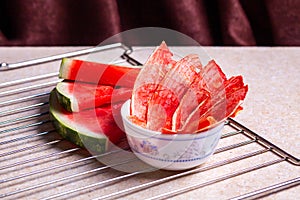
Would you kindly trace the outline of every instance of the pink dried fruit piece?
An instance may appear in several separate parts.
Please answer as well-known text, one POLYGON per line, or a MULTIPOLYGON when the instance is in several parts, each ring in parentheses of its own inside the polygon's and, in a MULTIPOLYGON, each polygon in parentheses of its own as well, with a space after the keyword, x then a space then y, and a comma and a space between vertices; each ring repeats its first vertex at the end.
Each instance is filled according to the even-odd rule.
POLYGON ((151 99, 148 104, 147 121, 146 127, 151 130, 160 131, 162 128, 171 129, 172 125, 172 117, 186 91, 187 91, 197 75, 196 69, 202 66, 200 61, 197 55, 192 54, 183 58, 174 65, 168 72, 158 86, 151 99))
POLYGON ((171 58, 173 55, 168 48, 165 42, 162 42, 160 46, 157 48, 155 50, 148 59, 145 64, 138 76, 135 82, 131 102, 131 117, 142 123, 146 123, 147 102, 149 101, 158 85, 163 78, 167 72, 170 64, 175 63, 171 58))

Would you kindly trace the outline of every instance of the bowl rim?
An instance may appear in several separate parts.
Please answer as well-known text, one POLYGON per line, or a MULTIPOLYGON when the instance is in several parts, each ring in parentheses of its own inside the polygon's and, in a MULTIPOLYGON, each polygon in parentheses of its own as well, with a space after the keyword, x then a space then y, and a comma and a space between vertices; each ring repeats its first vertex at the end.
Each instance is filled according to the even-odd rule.
MULTIPOLYGON (((130 104, 131 100, 129 99, 122 105, 121 110, 121 118, 133 127, 127 127, 133 130, 133 128, 137 129, 140 131, 138 133, 143 136, 145 136, 151 138, 156 138, 162 140, 190 140, 204 139, 218 133, 224 127, 225 123, 221 122, 215 126, 204 131, 196 133, 192 133, 172 134, 163 134, 160 132, 147 129, 144 128, 135 124, 128 118, 129 116, 129 112, 130 104)), ((126 135, 130 135, 125 130, 126 135)))

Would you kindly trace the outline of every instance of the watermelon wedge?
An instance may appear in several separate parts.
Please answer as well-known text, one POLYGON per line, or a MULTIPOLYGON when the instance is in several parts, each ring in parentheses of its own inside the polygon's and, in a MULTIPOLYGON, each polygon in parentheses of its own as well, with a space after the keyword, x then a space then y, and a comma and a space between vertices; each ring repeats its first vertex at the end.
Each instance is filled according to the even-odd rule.
POLYGON ((117 144, 125 137, 125 133, 117 126, 114 119, 120 116, 113 116, 113 113, 120 113, 120 109, 122 104, 116 104, 76 113, 72 113, 67 111, 59 104, 56 93, 55 89, 51 91, 49 102, 50 108, 49 110, 51 119, 55 128, 60 135, 64 138, 79 146, 83 147, 94 153, 102 153, 106 152, 109 148, 111 144, 117 144))
POLYGON ((92 62, 67 58, 63 58, 60 66, 59 77, 60 78, 67 80, 77 81, 97 84, 102 85, 110 85, 114 86, 117 85, 127 87, 133 87, 136 78, 140 71, 140 68, 125 67, 121 66, 92 62), (118 81, 126 74, 126 80, 121 82, 118 81))
POLYGON ((102 106, 108 104, 120 102, 124 102, 131 97, 132 92, 132 88, 118 88, 114 89, 112 86, 104 85, 96 85, 79 82, 69 82, 63 81, 65 82, 59 82, 56 87, 58 100, 61 105, 69 112, 78 112, 83 110, 102 106))

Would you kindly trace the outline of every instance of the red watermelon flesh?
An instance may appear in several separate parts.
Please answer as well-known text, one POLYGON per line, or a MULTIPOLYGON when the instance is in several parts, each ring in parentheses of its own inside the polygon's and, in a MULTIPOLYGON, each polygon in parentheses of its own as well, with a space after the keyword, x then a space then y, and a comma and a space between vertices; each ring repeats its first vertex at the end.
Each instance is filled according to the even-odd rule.
POLYGON ((120 86, 129 87, 133 87, 136 78, 140 71, 140 69, 138 68, 126 67, 108 64, 105 64, 87 61, 72 59, 67 58, 63 58, 61 64, 60 68, 59 77, 66 80, 78 81, 83 82, 93 83, 101 85, 110 85, 115 86, 121 78, 127 74, 129 74, 126 79, 126 81, 122 81, 120 86))
POLYGON ((56 91, 57 90, 53 90, 50 95, 49 106, 50 104, 50 115, 52 119, 54 125, 58 133, 67 139, 78 145, 97 152, 102 153, 106 151, 108 146, 108 138, 113 144, 117 144, 125 137, 125 133, 123 132, 123 128, 118 126, 117 124, 121 117, 120 112, 121 107, 123 103, 119 103, 96 108, 84 111, 78 112, 69 112, 62 107, 57 98, 56 91))
POLYGON ((100 107, 90 110, 80 112, 69 115, 74 121, 78 125, 86 127, 88 129, 93 132, 106 135, 112 143, 117 144, 121 139, 125 137, 125 133, 118 126, 115 120, 119 120, 120 118, 120 110, 123 103, 118 103, 118 104, 103 106, 105 107, 100 107))
POLYGON ((79 82, 59 82, 56 87, 57 93, 59 97, 60 103, 69 111, 73 112, 77 112, 83 110, 101 106, 107 104, 119 102, 124 102, 130 98, 132 94, 132 89, 123 87, 114 89, 112 86, 104 85, 96 85, 79 82))

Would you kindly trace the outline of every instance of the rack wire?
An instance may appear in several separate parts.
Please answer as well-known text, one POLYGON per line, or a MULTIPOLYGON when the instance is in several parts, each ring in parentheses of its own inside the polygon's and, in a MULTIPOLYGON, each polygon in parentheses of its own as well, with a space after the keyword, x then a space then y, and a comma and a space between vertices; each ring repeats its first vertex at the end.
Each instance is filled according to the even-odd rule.
MULTIPOLYGON (((91 155, 86 150, 72 144, 61 137, 54 129, 49 118, 48 107, 49 92, 60 81, 57 76, 57 72, 5 82, 0 84, 0 198, 11 199, 115 199, 123 198, 130 199, 140 199, 142 194, 150 199, 187 198, 201 197, 205 199, 213 198, 217 196, 226 199, 254 199, 275 194, 275 193, 300 184, 300 177, 294 177, 293 179, 280 181, 272 179, 272 175, 266 176, 274 182, 273 186, 263 179, 261 174, 266 174, 272 166, 286 165, 293 170, 298 170, 300 163, 299 159, 291 155, 246 127, 230 118, 226 123, 221 140, 216 151, 210 160, 205 164, 190 170, 176 172, 160 170, 147 173, 143 170, 130 173, 126 173, 115 170, 113 166, 119 166, 135 161, 135 159, 117 162, 111 165, 105 165, 97 161, 97 157, 107 157, 120 153, 116 150, 99 155, 91 155), (235 190, 235 193, 218 193, 218 188, 226 187, 233 182, 233 187, 238 187, 243 184, 247 185, 235 190), (246 182, 261 178, 262 185, 256 188, 248 186, 246 182)), ((120 49, 123 51, 118 62, 126 62, 133 65, 139 64, 138 59, 131 57, 132 49, 120 43, 67 53, 11 64, 2 62, 0 70, 17 69, 54 61, 66 57, 72 57, 94 52, 99 52, 116 49, 120 49)), ((13 72, 18 74, 18 69, 13 72)))

